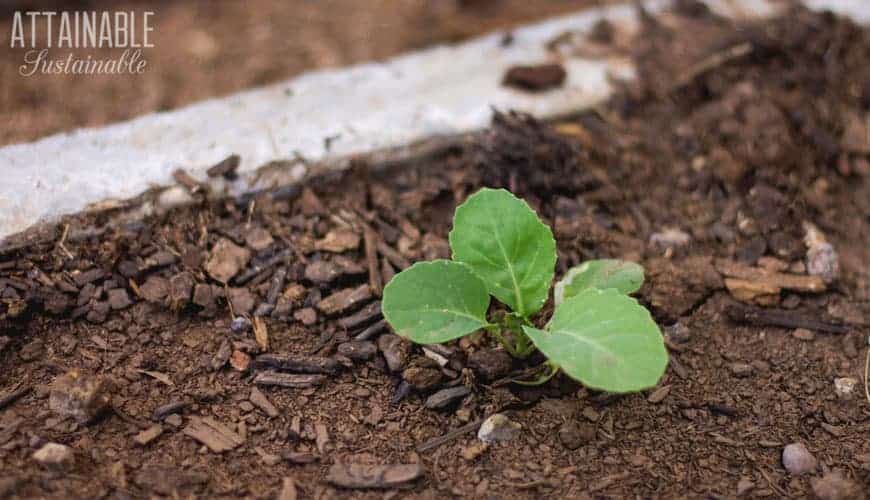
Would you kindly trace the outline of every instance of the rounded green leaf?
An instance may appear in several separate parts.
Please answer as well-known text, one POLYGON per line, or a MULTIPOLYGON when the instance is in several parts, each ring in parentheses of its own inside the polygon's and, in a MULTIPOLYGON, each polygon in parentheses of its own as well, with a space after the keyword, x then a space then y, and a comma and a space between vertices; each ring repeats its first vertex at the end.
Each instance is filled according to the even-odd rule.
POLYGON ((646 309, 631 298, 614 289, 601 290, 590 288, 567 300, 556 309, 547 331, 524 326, 525 332, 539 350, 552 361, 559 365, 566 374, 591 388, 618 393, 633 392, 655 386, 663 374, 667 365, 668 357, 660 330, 646 309))
POLYGON ((486 314, 489 304, 489 296, 483 282, 465 264, 444 260, 436 260, 415 264, 393 277, 384 289, 382 307, 384 317, 397 334, 417 343, 426 344, 445 342, 468 334, 487 325, 486 314))
POLYGON ((484 281, 490 293, 525 318, 541 309, 547 298, 553 278, 556 259, 555 241, 550 228, 543 223, 525 201, 519 199, 506 190, 484 188, 471 196, 455 210, 453 229, 448 236, 454 260, 468 264, 484 281))
POLYGON ((566 299, 576 295, 589 288, 607 289, 611 287, 624 294, 629 294, 638 290, 644 282, 644 271, 643 267, 633 262, 614 259, 600 259, 587 261, 570 269, 561 280, 556 283, 554 291, 554 299, 556 307, 566 299))

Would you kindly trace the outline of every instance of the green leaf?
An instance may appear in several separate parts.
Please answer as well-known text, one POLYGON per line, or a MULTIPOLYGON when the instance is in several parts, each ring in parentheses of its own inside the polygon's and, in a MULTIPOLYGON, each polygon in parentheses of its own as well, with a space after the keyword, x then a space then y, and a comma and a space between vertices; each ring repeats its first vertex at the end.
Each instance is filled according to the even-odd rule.
POLYGON ((559 305, 566 299, 576 295, 589 288, 607 289, 613 288, 624 294, 631 294, 640 288, 644 280, 644 268, 634 262, 612 259, 602 259, 583 262, 578 266, 572 267, 555 286, 554 293, 555 306, 559 305))
POLYGON ((556 310, 547 331, 524 326, 525 332, 539 350, 552 361, 559 365, 566 374, 591 388, 618 393, 633 392, 655 386, 663 374, 668 362, 668 356, 661 333, 648 311, 632 298, 621 293, 615 289, 602 290, 590 288, 573 297, 567 299, 556 310))
POLYGON ((426 344, 445 342, 468 334, 487 325, 486 314, 489 304, 489 296, 483 282, 465 264, 444 260, 417 263, 396 275, 384 289, 382 305, 383 315, 398 335, 405 337, 417 343, 426 344))
POLYGON ((471 196, 455 210, 453 229, 448 236, 454 260, 468 264, 484 281, 490 293, 525 318, 541 309, 547 298, 553 278, 556 259, 555 241, 550 230, 526 203, 505 190, 484 188, 471 196))

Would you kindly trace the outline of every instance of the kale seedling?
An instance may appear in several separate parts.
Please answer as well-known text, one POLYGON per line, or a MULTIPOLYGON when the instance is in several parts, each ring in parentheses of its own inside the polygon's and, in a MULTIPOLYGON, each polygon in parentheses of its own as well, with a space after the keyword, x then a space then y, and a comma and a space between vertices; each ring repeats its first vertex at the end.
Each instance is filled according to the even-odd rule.
POLYGON ((421 344, 443 343, 485 329, 515 357, 525 358, 537 349, 548 358, 538 379, 527 383, 544 383, 560 370, 590 388, 620 393, 637 391, 655 386, 666 368, 668 357, 660 330, 646 309, 627 295, 638 290, 644 280, 643 268, 635 263, 616 260, 592 260, 573 268, 556 284, 554 293, 555 311, 542 330, 531 321, 546 302, 553 279, 557 254, 552 232, 526 203, 505 190, 484 188, 471 196, 455 210, 452 230, 448 236, 453 259, 417 263, 395 276, 384 289, 382 314, 399 335, 421 344), (509 312, 488 318, 490 295, 510 308, 509 312))

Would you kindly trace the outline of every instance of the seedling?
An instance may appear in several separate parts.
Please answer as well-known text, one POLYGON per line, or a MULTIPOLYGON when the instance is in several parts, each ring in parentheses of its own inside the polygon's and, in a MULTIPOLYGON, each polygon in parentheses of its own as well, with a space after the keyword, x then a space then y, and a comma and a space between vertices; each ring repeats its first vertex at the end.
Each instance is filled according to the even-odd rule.
POLYGON ((588 387, 617 393, 632 392, 655 386, 666 368, 668 357, 660 330, 646 309, 627 295, 638 290, 644 279, 643 268, 634 263, 617 260, 592 260, 573 268, 555 285, 555 311, 543 329, 536 327, 541 321, 535 316, 545 304, 555 274, 556 248, 552 232, 526 203, 506 190, 483 188, 455 210, 452 230, 448 236, 453 259, 418 262, 395 276, 383 290, 383 315, 398 334, 418 344, 442 343, 484 330, 516 358, 526 358, 537 349, 549 360, 540 367, 539 378, 526 383, 544 383, 560 370, 588 387), (488 317, 490 295, 507 306, 508 312, 497 311, 488 317))

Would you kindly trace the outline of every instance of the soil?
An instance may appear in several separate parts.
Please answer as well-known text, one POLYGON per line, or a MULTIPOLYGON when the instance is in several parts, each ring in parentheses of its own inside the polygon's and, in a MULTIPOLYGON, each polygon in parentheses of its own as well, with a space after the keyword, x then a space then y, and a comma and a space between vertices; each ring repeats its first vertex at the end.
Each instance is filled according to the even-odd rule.
POLYGON ((2 252, 0 271, 1 371, 0 408, 0 496, 69 498, 174 496, 287 498, 427 498, 605 498, 862 497, 870 488, 870 408, 859 381, 851 395, 837 395, 835 378, 862 378, 870 309, 870 152, 865 139, 870 93, 870 31, 831 15, 798 10, 768 22, 739 24, 716 18, 689 1, 676 12, 647 20, 634 46, 641 77, 604 105, 553 125, 512 113, 498 115, 489 131, 438 156, 384 170, 364 163, 298 189, 263 194, 255 202, 211 201, 121 226, 105 226, 106 216, 73 217, 63 239, 2 252), (455 205, 481 186, 504 186, 526 199, 554 229, 559 251, 557 274, 588 258, 613 257, 636 260, 646 267, 647 280, 639 295, 664 330, 672 361, 659 387, 639 395, 598 394, 560 376, 538 389, 507 384, 503 378, 525 366, 505 359, 486 338, 465 339, 427 353, 392 336, 381 321, 377 293, 391 275, 415 260, 449 256, 446 238, 455 205), (523 427, 514 440, 483 446, 474 435, 481 419, 499 411, 523 427), (49 441, 71 446, 75 462, 47 468, 31 456, 49 441), (801 442, 813 456, 804 475, 788 472, 782 462, 783 448, 801 442), (808 252, 804 243, 805 221, 815 225, 839 256, 836 277, 831 253, 808 252), (110 395, 110 410, 99 415, 103 394, 110 395))
MULTIPOLYGON (((278 82, 312 69, 330 68, 379 59, 439 43, 451 43, 491 31, 509 30, 514 26, 603 4, 608 0, 553 0, 545 2, 529 2, 521 0, 447 0, 436 2, 417 2, 333 0, 293 2, 275 2, 271 0, 191 0, 168 2, 148 0, 31 1, 17 0, 0 3, 0 40, 5 40, 0 53, 0 116, 0 145, 29 141, 54 133, 120 121, 151 112, 172 109, 207 98, 230 94, 251 87, 278 82), (8 48, 12 26, 12 11, 32 9, 36 3, 39 10, 134 11, 140 20, 146 10, 154 13, 151 19, 153 48, 142 49, 147 66, 143 75, 112 75, 37 74, 23 78, 18 72, 28 48, 8 48)), ((53 59, 61 59, 71 52, 78 58, 119 58, 122 49, 50 50, 53 59)))

